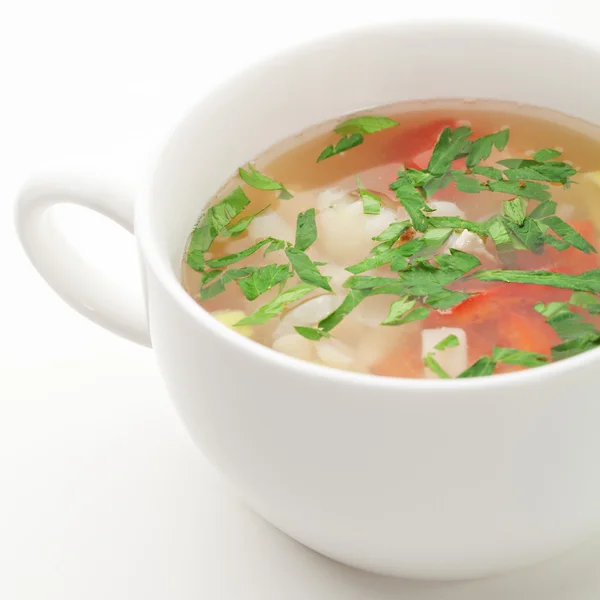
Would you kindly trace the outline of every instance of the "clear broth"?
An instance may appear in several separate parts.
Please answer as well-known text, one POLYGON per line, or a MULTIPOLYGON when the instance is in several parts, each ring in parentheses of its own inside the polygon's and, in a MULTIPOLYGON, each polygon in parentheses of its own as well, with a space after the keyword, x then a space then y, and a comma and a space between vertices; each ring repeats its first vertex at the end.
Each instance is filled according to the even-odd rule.
MULTIPOLYGON (((573 225, 585 224, 585 238, 596 247, 600 225, 600 186, 589 174, 600 170, 600 128, 565 115, 539 108, 480 99, 476 101, 437 101, 400 103, 366 112, 394 118, 400 125, 366 136, 363 144, 317 164, 316 159, 325 147, 341 139, 333 130, 338 121, 319 124, 274 146, 250 162, 260 171, 283 184, 295 195, 291 200, 278 200, 275 192, 250 188, 235 174, 211 200, 214 205, 240 184, 251 202, 241 216, 269 207, 263 215, 276 214, 280 219, 250 227, 239 238, 217 237, 208 254, 212 259, 245 249, 268 234, 293 243, 297 214, 316 206, 318 239, 306 253, 314 260, 328 263, 320 271, 331 278, 338 305, 348 290, 341 288, 344 278, 351 275, 343 270, 369 254, 352 248, 353 229, 345 237, 337 230, 338 239, 325 244, 318 224, 325 222, 320 214, 338 205, 339 199, 356 190, 356 174, 360 175, 363 187, 383 195, 386 209, 395 210, 399 205, 388 186, 395 178, 395 173, 412 149, 398 150, 398 141, 433 122, 471 125, 475 137, 510 128, 510 140, 503 156, 524 158, 540 148, 555 148, 564 153, 560 159, 571 163, 579 172, 572 187, 551 186, 552 199, 558 203, 557 214, 573 225)), ((544 286, 522 286, 500 294, 483 309, 432 311, 426 320, 393 327, 380 326, 395 298, 387 295, 369 298, 332 330, 333 338, 313 342, 302 338, 293 329, 294 323, 315 328, 314 318, 285 320, 298 306, 326 293, 322 290, 315 291, 264 324, 251 326, 251 339, 299 358, 338 368, 395 377, 431 377, 435 375, 423 365, 423 329, 463 330, 467 338, 462 351, 469 365, 498 346, 546 353, 561 340, 532 308, 534 301, 565 301, 565 291, 549 290, 544 286)), ((227 285, 226 291, 204 302, 197 299, 202 274, 189 267, 184 258, 182 269, 183 288, 205 309, 220 316, 226 311, 243 311, 247 316, 278 294, 275 287, 252 301, 246 299, 235 282, 227 285)), ((467 219, 478 221, 500 212, 507 195, 484 193, 478 195, 446 190, 441 200, 454 203, 467 219)), ((569 272, 576 273, 599 267, 596 255, 586 255, 570 247, 560 260, 571 263, 569 272)), ((282 251, 267 255, 260 251, 233 266, 238 267, 287 262, 282 251)), ((524 268, 550 268, 548 254, 535 256, 524 268)), ((495 374, 520 369, 518 365, 498 364, 495 374)), ((497 286, 481 285, 472 291, 491 293, 497 286)), ((598 318, 585 314, 586 320, 597 325, 598 318)), ((287 282, 288 287, 299 281, 294 277, 287 282)), ((417 135, 416 148, 423 150, 417 135)))

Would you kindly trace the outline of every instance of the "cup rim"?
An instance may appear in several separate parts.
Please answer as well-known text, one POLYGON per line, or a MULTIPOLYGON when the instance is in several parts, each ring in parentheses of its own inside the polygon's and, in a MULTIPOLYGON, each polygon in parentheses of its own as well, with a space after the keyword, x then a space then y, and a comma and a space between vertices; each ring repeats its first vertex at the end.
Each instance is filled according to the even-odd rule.
POLYGON ((135 236, 146 265, 180 308, 195 321, 238 351, 279 369, 309 378, 369 389, 375 388, 396 391, 432 392, 472 390, 476 391, 490 388, 509 389, 532 383, 548 377, 558 377, 587 366, 600 356, 600 347, 563 360, 516 372, 480 377, 457 379, 400 378, 348 371, 320 365, 289 356, 239 334, 218 321, 186 292, 170 263, 153 238, 148 207, 153 194, 153 175, 162 159, 164 150, 183 124, 207 102, 238 78, 267 66, 273 61, 283 61, 349 37, 355 36, 374 35, 385 30, 400 31, 404 28, 420 28, 429 32, 459 25, 477 24, 479 35, 486 26, 491 31, 503 27, 507 34, 526 34, 582 52, 596 55, 600 62, 600 47, 569 32, 534 24, 523 25, 512 20, 496 20, 492 23, 487 19, 475 17, 438 18, 434 17, 426 18, 419 17, 390 23, 361 26, 314 38, 268 54, 228 76, 201 98, 178 120, 161 146, 149 172, 149 176, 135 206, 135 236))

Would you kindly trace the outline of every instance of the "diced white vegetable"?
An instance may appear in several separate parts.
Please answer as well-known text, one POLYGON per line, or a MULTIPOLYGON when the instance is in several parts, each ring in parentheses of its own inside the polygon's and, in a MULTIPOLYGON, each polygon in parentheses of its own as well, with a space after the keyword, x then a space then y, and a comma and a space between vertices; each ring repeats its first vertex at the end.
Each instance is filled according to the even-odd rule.
POLYGON ((333 207, 343 205, 348 205, 354 202, 354 198, 341 188, 337 187, 326 189, 319 194, 316 201, 316 206, 318 210, 324 210, 333 207))
POLYGON ((292 333, 275 340, 272 345, 272 348, 277 351, 302 360, 313 361, 316 359, 316 343, 307 339, 296 333, 292 333))
POLYGON ((455 204, 451 202, 447 201, 440 201, 433 199, 428 202, 429 206, 435 210, 435 212, 429 214, 432 216, 439 217, 452 217, 454 216, 464 218, 464 212, 455 204))
MULTIPOLYGON (((397 214, 393 210, 382 207, 378 215, 362 215, 366 218, 365 229, 370 238, 377 236, 381 233, 392 223, 398 220, 397 214)), ((376 243, 371 240, 372 246, 376 243)), ((362 207, 362 201, 361 203, 361 209, 362 207)))
POLYGON ((385 320, 389 313, 389 308, 391 304, 390 296, 381 295, 365 298, 354 310, 352 315, 366 325, 372 327, 379 327, 384 319, 385 320))
POLYGON ((310 299, 289 311, 282 319, 274 333, 274 338, 278 338, 295 332, 294 326, 314 326, 322 319, 331 313, 339 304, 341 300, 333 295, 323 295, 310 299))
POLYGON ((319 267, 319 271, 326 277, 331 277, 329 283, 336 294, 341 294, 345 295, 347 292, 343 285, 347 278, 352 275, 342 267, 333 263, 328 263, 319 267))
MULTIPOLYGON (((465 330, 458 328, 438 328, 436 329, 424 329, 422 332, 422 358, 426 357, 430 352, 433 353, 435 359, 448 375, 452 377, 456 377, 468 367, 467 340, 465 330), (450 335, 455 335, 459 341, 459 346, 436 351, 435 346, 450 335)), ((438 377, 426 367, 425 374, 427 378, 436 378, 438 377)))
POLYGON ((328 259, 343 265, 351 265, 364 259, 370 252, 376 243, 371 239, 384 230, 388 225, 397 220, 396 213, 383 207, 379 215, 364 215, 362 201, 356 201, 351 204, 335 206, 324 210, 317 215, 317 228, 319 232, 318 240, 320 247, 324 249, 328 259))
POLYGON ((221 310, 211 313, 214 318, 229 328, 237 332, 246 337, 252 338, 253 328, 251 325, 245 325, 236 327, 235 324, 247 315, 241 310, 221 310))
POLYGON ((359 320, 353 312, 344 318, 331 332, 335 339, 348 345, 353 348, 357 347, 365 335, 373 328, 366 325, 359 320))
POLYGON ((355 360, 351 348, 336 340, 321 340, 316 347, 318 359, 327 366, 335 368, 348 370, 354 368, 355 360))
MULTIPOLYGON (((397 347, 405 334, 414 330, 412 323, 397 327, 370 327, 361 335, 356 344, 356 360, 357 364, 363 365, 368 369, 374 364, 380 361, 397 347)), ((415 321, 414 325, 419 326, 415 321)))
POLYGON ((253 219, 248 227, 249 237, 256 239, 261 239, 271 237, 284 240, 289 242, 294 243, 295 239, 295 229, 288 224, 281 216, 274 212, 268 211, 253 219))
POLYGON ((449 253, 450 248, 456 249, 482 258, 484 257, 493 260, 493 257, 486 248, 482 238, 478 235, 465 229, 460 235, 453 233, 444 246, 445 246, 445 252, 449 253))

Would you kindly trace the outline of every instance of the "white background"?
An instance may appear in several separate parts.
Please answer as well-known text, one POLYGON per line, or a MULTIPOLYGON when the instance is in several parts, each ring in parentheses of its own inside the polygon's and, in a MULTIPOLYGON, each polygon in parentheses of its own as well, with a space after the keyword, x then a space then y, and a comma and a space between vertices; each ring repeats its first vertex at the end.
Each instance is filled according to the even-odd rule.
MULTIPOLYGON (((351 26, 418 15, 442 17, 469 13, 482 17, 536 22, 593 39, 598 38, 598 11, 591 0, 498 2, 447 0, 425 2, 377 1, 346 3, 323 0, 238 2, 105 0, 101 2, 66 0, 0 0, 0 459, 0 598, 8 600, 74 600, 303 599, 510 600, 517 598, 552 600, 596 600, 600 595, 600 540, 595 540, 552 563, 494 580, 448 585, 397 581, 360 573, 328 561, 288 540, 241 506, 192 445, 172 409, 153 364, 151 353, 100 330, 62 304, 26 262, 12 230, 12 201, 21 183, 35 171, 71 171, 121 181, 135 189, 164 138, 178 118, 218 81, 267 53, 306 39, 351 26)), ((126 275, 135 263, 127 236, 79 211, 64 214, 65 226, 88 254, 126 275)), ((599 73, 590 73, 590 91, 597 93, 599 73)))

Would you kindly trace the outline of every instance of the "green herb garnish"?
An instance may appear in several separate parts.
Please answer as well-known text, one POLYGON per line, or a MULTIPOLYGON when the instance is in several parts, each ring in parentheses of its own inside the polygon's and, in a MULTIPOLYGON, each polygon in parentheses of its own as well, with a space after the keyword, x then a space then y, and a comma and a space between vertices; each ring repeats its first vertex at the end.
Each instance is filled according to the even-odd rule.
POLYGON ((458 190, 467 193, 478 193, 486 189, 485 185, 481 183, 475 178, 459 170, 451 170, 451 176, 455 183, 458 190))
POLYGON ((267 238, 256 243, 247 249, 234 253, 213 259, 206 260, 206 265, 216 269, 230 265, 240 261, 250 256, 263 246, 272 242, 274 238, 267 238))
POLYGON ((271 241, 267 248, 265 252, 265 256, 270 253, 278 251, 287 247, 289 244, 283 240, 275 239, 271 239, 271 241))
POLYGON ((252 214, 239 220, 234 223, 230 224, 223 229, 220 233, 221 236, 226 237, 230 237, 235 238, 240 236, 248 227, 253 220, 268 209, 271 205, 267 205, 267 206, 252 214))
POLYGON ((358 175, 356 175, 356 180, 359 194, 363 204, 363 210, 364 214, 376 215, 380 214, 381 206, 381 197, 374 193, 368 190, 363 189, 362 184, 358 175))
POLYGON ((330 338, 331 336, 329 333, 323 330, 309 327, 301 326, 295 326, 294 328, 296 332, 304 337, 309 340, 314 341, 318 341, 323 338, 330 338))
POLYGON ((538 204, 531 212, 529 215, 531 218, 539 220, 549 216, 554 215, 556 210, 557 204, 553 201, 549 200, 538 204))
POLYGON ((437 291, 428 294, 424 300, 427 305, 438 310, 447 310, 463 302, 471 296, 469 293, 449 290, 442 288, 437 291))
POLYGON ((321 161, 357 146, 363 143, 364 139, 363 134, 352 134, 342 138, 337 144, 327 146, 321 153, 317 159, 317 163, 321 161))
POLYGON ((544 234, 544 240, 545 244, 549 245, 561 252, 571 247, 569 243, 559 239, 551 234, 544 234))
POLYGON ((248 168, 250 170, 244 170, 243 168, 239 168, 238 172, 241 179, 250 186, 256 189, 268 191, 280 191, 278 198, 281 200, 287 200, 292 198, 293 196, 282 183, 275 180, 267 176, 255 169, 253 165, 249 163, 248 168))
POLYGON ((552 348, 552 357, 554 361, 556 361, 571 357, 595 348, 600 347, 600 335, 596 334, 587 334, 587 335, 566 341, 552 348))
POLYGON ((449 375, 441 366, 434 357, 434 353, 430 352, 423 359, 424 365, 428 368, 441 379, 450 379, 449 375))
POLYGON ((541 253, 543 249, 545 241, 544 234, 540 227, 538 222, 530 217, 525 216, 521 225, 517 224, 514 220, 507 219, 503 220, 505 225, 513 236, 512 243, 518 250, 520 248, 515 242, 516 239, 521 245, 521 247, 535 253, 541 253))
POLYGON ((238 280, 237 284, 246 298, 251 301, 280 283, 291 277, 292 273, 288 265, 283 265, 271 264, 256 269, 251 275, 245 278, 238 280))
MULTIPOLYGON (((555 183, 561 183, 566 187, 570 186, 572 176, 578 172, 570 165, 560 161, 555 161, 543 158, 557 152, 550 149, 546 149, 538 152, 533 155, 533 159, 506 159, 498 161, 499 164, 508 168, 503 172, 507 179, 515 181, 525 179, 555 183)), ((561 154, 554 154, 555 157, 561 154)))
POLYGON ((304 212, 299 214, 297 218, 295 242, 295 248, 302 251, 306 250, 317 240, 317 231, 315 219, 315 209, 311 208, 304 212))
MULTIPOLYGON (((495 166, 481 164, 489 159, 495 149, 502 152, 509 140, 508 129, 471 140, 471 127, 445 128, 436 142, 429 164, 423 169, 403 166, 389 186, 411 220, 393 223, 373 239, 377 243, 365 259, 346 268, 352 275, 343 283, 348 292, 339 306, 314 327, 295 326, 296 333, 314 342, 331 336, 330 332, 368 296, 387 295, 393 297, 383 326, 399 326, 426 318, 433 309, 448 310, 472 296, 459 288, 462 281, 471 280, 543 285, 572 290, 570 301, 534 305, 561 339, 549 356, 516 348, 495 347, 491 356, 483 356, 458 376, 462 378, 491 375, 499 363, 535 367, 600 346, 600 332, 580 314, 600 315, 600 268, 576 275, 537 270, 527 271, 513 269, 522 251, 540 253, 549 246, 561 251, 572 247, 586 254, 597 252, 592 244, 556 214, 557 204, 551 200, 551 184, 570 185, 577 170, 559 159, 561 152, 548 148, 535 152, 531 158, 499 160, 495 166), (503 203, 503 212, 482 223, 456 217, 437 217, 427 199, 452 182, 463 192, 473 194, 487 191, 510 194, 511 198, 503 203), (476 256, 452 249, 442 254, 438 253, 452 234, 466 230, 493 241, 505 269, 485 270, 476 256), (369 276, 362 273, 387 266, 389 276, 369 276), (465 158, 465 170, 453 168, 456 160, 465 158), (414 239, 403 242, 403 234, 414 239)), ((310 209, 297 215, 295 243, 268 237, 241 251, 213 259, 208 252, 217 236, 236 238, 244 233, 254 218, 270 207, 246 216, 240 215, 250 202, 240 186, 209 210, 191 235, 186 258, 189 265, 202 273, 199 298, 204 301, 224 291, 228 283, 235 281, 249 302, 279 285, 278 296, 235 325, 261 324, 280 314, 289 305, 320 288, 331 293, 329 280, 318 269, 326 263, 313 261, 306 251, 317 241, 316 209, 310 209), (289 263, 235 268, 231 267, 258 251, 263 246, 265 255, 283 249, 289 263), (302 283, 285 290, 288 280, 296 275, 302 283)), ((363 143, 365 136, 398 125, 393 119, 368 115, 348 119, 334 129, 343 138, 320 153, 318 162, 363 143)), ((284 185, 249 166, 238 171, 242 180, 253 188, 280 192, 283 199, 292 197, 284 185)), ((434 354, 460 345, 457 335, 448 335, 423 358, 424 365, 440 378, 449 378, 434 354)), ((357 188, 365 215, 380 215, 384 197, 365 188, 357 174, 357 188)))
POLYGON ((479 166, 471 169, 471 174, 481 175, 493 180, 498 180, 498 181, 503 179, 503 172, 499 169, 489 166, 479 166))
POLYGON ((419 191, 409 180, 406 176, 405 172, 400 172, 397 180, 389 186, 405 209, 411 219, 414 229, 422 232, 426 231, 428 224, 427 219, 422 212, 432 212, 434 211, 425 201, 422 195, 419 191))
POLYGON ((541 271, 496 270, 484 270, 474 273, 471 277, 475 278, 481 281, 501 281, 511 283, 524 283, 542 285, 546 285, 559 288, 599 293, 600 291, 600 269, 595 269, 578 275, 574 275, 541 271))
POLYGON ((243 190, 238 186, 237 188, 217 204, 208 209, 205 216, 200 219, 200 224, 193 230, 188 247, 187 260, 188 265, 194 269, 200 271, 204 270, 204 255, 209 249, 216 238, 219 234, 237 215, 241 213, 250 202, 243 190))
POLYGON ((496 363, 491 360, 489 356, 483 356, 459 375, 458 374, 458 378, 468 378, 486 376, 492 375, 495 369, 496 363))
POLYGON ((518 197, 513 200, 503 202, 503 209, 506 219, 520 227, 524 224, 526 217, 526 210, 527 206, 523 198, 518 197))
POLYGON ((455 347, 459 346, 459 341, 458 337, 454 334, 450 334, 433 347, 435 348, 433 349, 441 351, 446 349, 455 347))
POLYGON ((230 269, 226 271, 216 270, 205 273, 201 281, 201 286, 199 294, 200 300, 207 300, 225 291, 226 284, 231 282, 248 276, 256 271, 259 267, 246 267, 237 269, 230 269), (215 281, 214 281, 219 275, 223 275, 215 281))
POLYGON ((395 243, 411 226, 410 221, 403 221, 399 222, 395 222, 391 224, 381 233, 377 236, 372 239, 375 241, 386 242, 390 242, 395 243))
POLYGON ((586 240, 572 227, 558 216, 548 216, 541 221, 567 243, 585 253, 596 252, 596 249, 586 240))
POLYGON ((379 131, 397 126, 399 124, 394 120, 387 117, 368 115, 364 115, 347 120, 335 127, 335 132, 341 135, 354 134, 371 134, 379 131))
POLYGON ((348 293, 340 305, 330 314, 318 323, 319 328, 327 332, 331 331, 336 326, 353 310, 369 295, 369 292, 365 290, 359 290, 352 289, 348 293))
POLYGON ((448 227, 454 229, 465 229, 483 236, 487 235, 488 231, 488 222, 479 222, 467 220, 460 217, 444 217, 428 216, 427 220, 430 227, 439 228, 443 228, 448 227))
POLYGON ((561 155, 561 152, 550 148, 545 148, 547 149, 542 149, 538 151, 533 154, 533 158, 535 161, 542 162, 548 161, 561 155))
POLYGON ((453 232, 453 228, 445 228, 442 227, 438 228, 431 228, 426 231, 420 239, 424 242, 424 249, 431 253, 439 249, 448 239, 453 232))
MULTIPOLYGON (((504 150, 508 142, 509 136, 509 129, 505 129, 498 132, 479 138, 472 143, 467 157, 466 164, 467 168, 472 169, 477 167, 481 161, 488 159, 492 151, 494 146, 500 151, 504 150)), ((497 177, 491 177, 494 179, 497 177)))
POLYGON ((520 349, 495 347, 492 353, 492 361, 527 367, 536 367, 547 363, 550 358, 538 353, 521 350, 520 349))
POLYGON ((509 181, 505 180, 499 181, 492 180, 488 182, 487 187, 494 192, 511 194, 525 198, 542 201, 546 201, 550 200, 550 194, 547 186, 534 181, 509 181))
POLYGON ((368 257, 362 261, 345 269, 351 273, 356 275, 385 265, 391 263, 392 270, 400 270, 409 265, 400 248, 391 248, 389 249, 375 254, 375 255, 368 257))
POLYGON ((542 303, 537 303, 533 308, 545 317, 548 323, 563 340, 569 340, 595 333, 600 334, 591 323, 584 321, 581 315, 572 311, 570 303, 562 302, 553 302, 546 305, 542 303))
POLYGON ((235 326, 263 324, 280 313, 291 303, 296 301, 316 289, 315 286, 304 283, 298 285, 283 291, 273 300, 264 305, 250 315, 237 322, 235 326))
POLYGON ((390 307, 388 315, 381 325, 392 326, 400 325, 424 319, 429 315, 430 310, 423 307, 414 308, 416 300, 410 300, 408 296, 406 296, 394 302, 390 307))
POLYGON ((427 168, 428 172, 437 177, 444 176, 450 168, 453 161, 456 160, 463 151, 469 145, 467 139, 471 134, 471 128, 467 126, 463 126, 453 130, 447 126, 441 133, 435 146, 427 168))
POLYGON ((332 289, 328 282, 328 278, 324 276, 319 272, 318 268, 309 256, 304 252, 297 248, 286 248, 285 252, 294 270, 298 276, 304 283, 319 287, 332 293, 332 289))
POLYGON ((375 133, 398 125, 398 123, 392 119, 385 117, 367 115, 359 117, 351 118, 335 127, 335 132, 344 136, 334 145, 327 146, 321 153, 317 159, 317 163, 321 161, 350 149, 363 143, 364 139, 364 135, 375 133))
POLYGON ((569 301, 571 305, 582 308, 592 315, 596 315, 600 314, 600 300, 592 294, 587 292, 574 292, 569 301))

